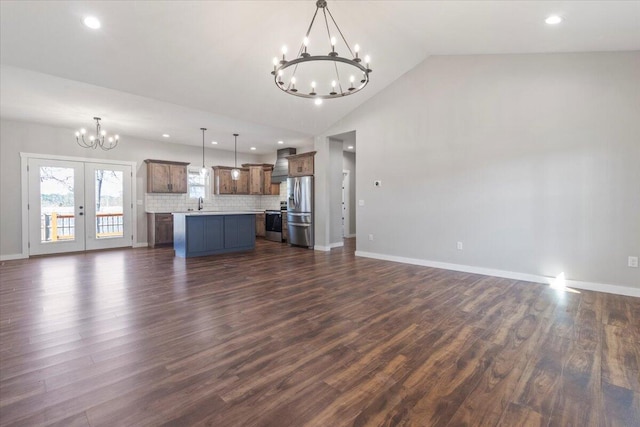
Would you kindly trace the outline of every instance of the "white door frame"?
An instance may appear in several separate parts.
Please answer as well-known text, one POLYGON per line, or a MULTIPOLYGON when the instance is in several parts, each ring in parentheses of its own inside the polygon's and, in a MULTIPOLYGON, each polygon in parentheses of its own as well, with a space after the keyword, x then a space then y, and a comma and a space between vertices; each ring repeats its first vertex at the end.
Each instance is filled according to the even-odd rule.
POLYGON ((342 214, 344 219, 343 222, 343 238, 355 237, 349 233, 350 229, 350 212, 351 208, 350 203, 351 198, 350 177, 350 170, 343 170, 342 194, 343 204, 342 214))
MULTIPOLYGON (((21 162, 21 199, 22 211, 21 220, 22 242, 22 258, 29 258, 29 218, 28 203, 29 199, 28 186, 28 172, 27 168, 29 159, 38 159, 53 160, 72 161, 119 165, 130 165, 132 174, 137 170, 137 163, 134 161, 123 161, 103 159, 76 157, 20 152, 21 162)), ((131 232, 134 237, 132 241, 132 247, 134 247, 137 234, 137 206, 136 181, 132 175, 131 184, 132 216, 131 232)))

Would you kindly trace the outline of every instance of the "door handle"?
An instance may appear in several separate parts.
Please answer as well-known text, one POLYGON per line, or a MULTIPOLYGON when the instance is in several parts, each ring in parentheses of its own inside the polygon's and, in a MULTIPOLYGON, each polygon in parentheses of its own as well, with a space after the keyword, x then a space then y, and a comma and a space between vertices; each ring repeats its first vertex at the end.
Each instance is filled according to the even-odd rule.
POLYGON ((83 212, 79 212, 79 216, 83 216, 84 215, 83 212))
POLYGON ((79 209, 83 209, 83 206, 79 206, 79 209))

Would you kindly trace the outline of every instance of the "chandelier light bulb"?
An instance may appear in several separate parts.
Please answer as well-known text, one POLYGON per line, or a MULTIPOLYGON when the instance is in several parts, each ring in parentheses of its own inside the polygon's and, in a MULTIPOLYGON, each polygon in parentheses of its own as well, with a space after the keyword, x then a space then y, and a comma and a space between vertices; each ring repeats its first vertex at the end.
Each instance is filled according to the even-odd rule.
POLYGON ((367 67, 370 62, 370 56, 368 55, 366 56, 365 57, 365 62, 367 65, 367 67))
POLYGON ((296 78, 295 77, 291 77, 291 84, 295 85, 296 81, 296 78))
POLYGON ((273 60, 273 65, 276 66, 278 65, 278 61, 279 62, 277 57, 274 57, 273 60))
POLYGON ((108 140, 111 144, 114 140, 113 137, 109 137, 108 140))
POLYGON ((324 101, 320 98, 316 98, 314 102, 316 106, 317 104, 318 106, 322 104, 323 102, 324 101))
POLYGON ((287 46, 285 45, 284 44, 281 50, 282 54, 285 55, 286 55, 287 51, 287 46))
POLYGON ((82 135, 86 134, 86 130, 85 128, 81 128, 80 132, 82 135))
POLYGON ((76 131, 75 134, 77 138, 80 136, 80 132, 76 131))
POLYGON ((357 44, 355 44, 354 48, 354 52, 357 54, 359 52, 360 48, 361 47, 357 44))
POLYGON ((116 141, 119 140, 119 135, 116 134, 114 137, 116 141))
POLYGON ((95 138, 95 136, 91 135, 90 137, 90 141, 93 142, 95 138))
POLYGON ((312 89, 315 89, 316 87, 316 82, 314 81, 312 81, 311 84, 312 89))
POLYGON ((355 79, 355 78, 352 74, 350 77, 350 82, 353 83, 354 83, 355 79))
POLYGON ((104 130, 103 130, 100 132, 101 136, 106 136, 107 132, 104 130))
POLYGON ((331 37, 331 45, 335 47, 336 43, 336 39, 335 37, 331 37))
POLYGON ((308 37, 304 37, 303 42, 304 46, 307 47, 308 47, 309 42, 309 38, 308 37))
POLYGON ((337 82, 334 79, 331 83, 332 89, 330 93, 330 95, 335 95, 337 94, 336 89, 337 82))

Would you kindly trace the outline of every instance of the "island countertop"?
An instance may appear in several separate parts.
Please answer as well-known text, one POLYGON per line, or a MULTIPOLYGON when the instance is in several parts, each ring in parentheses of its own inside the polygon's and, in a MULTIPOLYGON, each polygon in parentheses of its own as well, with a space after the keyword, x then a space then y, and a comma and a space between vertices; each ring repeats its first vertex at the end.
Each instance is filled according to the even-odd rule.
POLYGON ((172 212, 173 215, 199 216, 206 215, 251 215, 260 214, 265 212, 264 210, 238 211, 209 211, 205 210, 199 211, 195 210, 193 211, 172 212))

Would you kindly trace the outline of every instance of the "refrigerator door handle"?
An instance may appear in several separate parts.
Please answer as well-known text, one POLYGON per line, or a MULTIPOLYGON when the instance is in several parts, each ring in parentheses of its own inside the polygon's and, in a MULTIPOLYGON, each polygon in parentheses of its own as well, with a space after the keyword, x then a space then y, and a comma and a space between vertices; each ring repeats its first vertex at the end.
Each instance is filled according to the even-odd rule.
POLYGON ((309 227, 313 224, 309 223, 289 223, 289 225, 297 227, 309 227))
POLYGON ((297 213, 289 212, 288 215, 295 216, 310 216, 310 213, 306 212, 308 213, 297 213))

